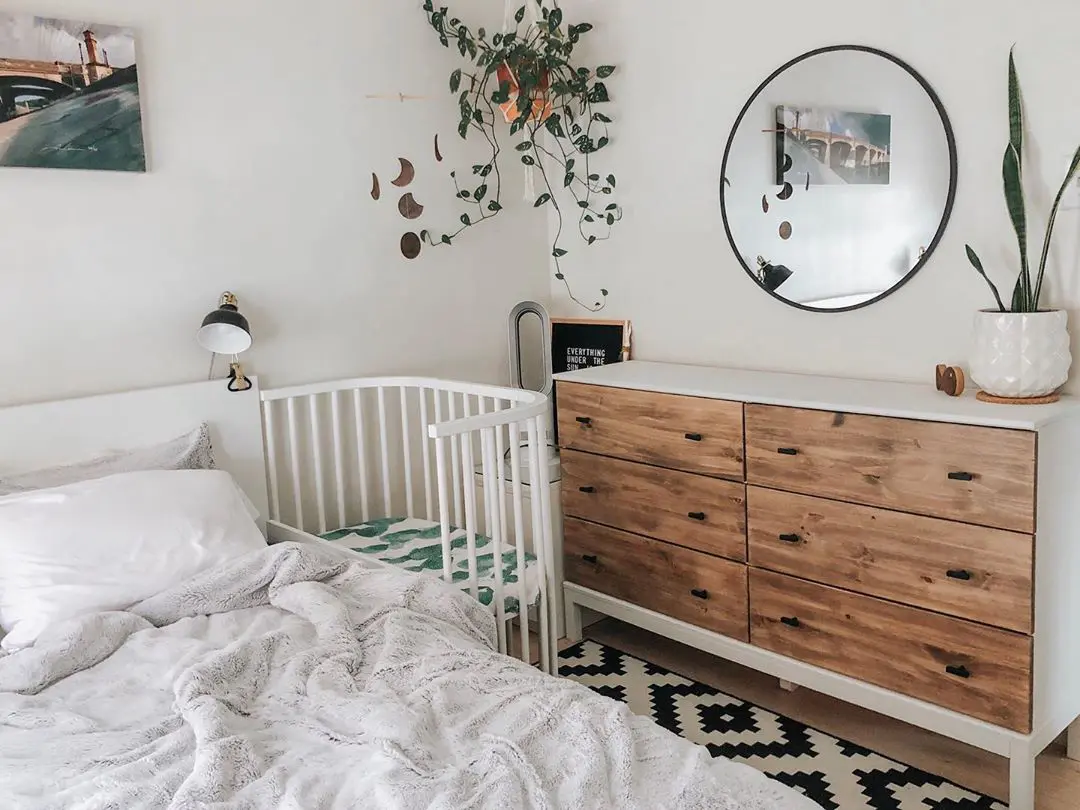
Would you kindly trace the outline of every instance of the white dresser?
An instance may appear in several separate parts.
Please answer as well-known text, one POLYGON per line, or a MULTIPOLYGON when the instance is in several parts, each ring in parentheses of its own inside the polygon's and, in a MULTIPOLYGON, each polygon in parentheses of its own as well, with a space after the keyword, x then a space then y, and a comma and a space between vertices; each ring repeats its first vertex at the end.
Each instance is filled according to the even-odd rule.
MULTIPOLYGON (((1080 716, 1080 403, 1070 398, 1045 406, 992 405, 915 385, 633 361, 556 375, 556 403, 562 470, 567 636, 581 636, 581 607, 589 608, 772 675, 1011 758, 1010 810, 1034 810, 1034 759, 1080 716)), ((1069 747, 1080 756, 1080 731, 1069 747)))

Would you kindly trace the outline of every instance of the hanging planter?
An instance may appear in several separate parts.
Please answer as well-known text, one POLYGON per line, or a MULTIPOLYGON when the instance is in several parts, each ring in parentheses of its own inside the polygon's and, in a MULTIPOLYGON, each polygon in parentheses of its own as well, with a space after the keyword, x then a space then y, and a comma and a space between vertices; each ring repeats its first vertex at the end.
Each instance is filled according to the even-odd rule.
POLYGON ((605 82, 616 70, 608 64, 593 69, 576 63, 574 49, 593 26, 588 23, 564 26, 564 15, 554 0, 526 0, 531 5, 519 7, 508 30, 491 35, 483 28, 473 29, 443 6, 437 10, 431 0, 425 0, 423 9, 442 46, 456 49, 469 64, 450 73, 449 90, 457 96, 460 115, 457 131, 462 139, 481 138, 490 150, 490 158, 472 167, 472 182, 465 183, 452 171, 457 197, 471 208, 460 216, 461 228, 437 237, 426 229, 420 236, 430 245, 451 245, 465 230, 495 217, 503 210, 502 181, 507 159, 521 164, 542 187, 532 206, 553 210, 556 227, 550 250, 557 280, 562 281, 572 301, 593 312, 603 309, 609 291, 601 289, 595 304, 588 305, 574 295, 560 264, 568 252, 562 241, 566 224, 576 219, 578 234, 587 246, 606 239, 623 212, 613 198, 617 182, 614 174, 604 174, 595 167, 595 156, 609 145, 611 118, 599 110, 610 101, 605 82), (525 21, 528 10, 534 9, 533 20, 525 21))

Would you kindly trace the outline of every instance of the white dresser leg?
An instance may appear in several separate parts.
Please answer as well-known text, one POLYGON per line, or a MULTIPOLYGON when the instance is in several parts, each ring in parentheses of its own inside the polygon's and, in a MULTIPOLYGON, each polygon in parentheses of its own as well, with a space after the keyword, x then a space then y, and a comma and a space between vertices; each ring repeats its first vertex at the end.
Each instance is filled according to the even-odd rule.
POLYGON ((1036 776, 1035 757, 1029 752, 1016 752, 1010 759, 1009 806, 1009 810, 1035 810, 1035 786, 1036 776))
POLYGON ((571 595, 567 593, 564 598, 565 604, 565 617, 566 639, 570 642, 575 642, 579 641, 583 638, 582 617, 582 608, 573 601, 571 595))
POLYGON ((1076 761, 1080 761, 1080 719, 1077 719, 1070 727, 1067 733, 1067 757, 1072 760, 1076 761))

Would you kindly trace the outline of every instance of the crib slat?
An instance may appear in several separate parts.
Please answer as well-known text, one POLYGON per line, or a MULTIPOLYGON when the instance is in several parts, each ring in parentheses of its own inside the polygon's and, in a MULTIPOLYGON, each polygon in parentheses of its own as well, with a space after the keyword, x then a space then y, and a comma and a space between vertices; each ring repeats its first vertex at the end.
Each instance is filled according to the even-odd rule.
POLYGON ((529 663, 531 658, 530 651, 528 625, 528 594, 526 578, 525 536, 523 510, 523 488, 520 475, 520 430, 519 423, 515 422, 509 425, 509 436, 511 460, 511 485, 512 485, 515 539, 517 554, 519 603, 520 607, 519 620, 521 655, 523 661, 529 663))
POLYGON ((377 390, 380 441, 384 512, 383 517, 392 517, 392 506, 390 476, 390 460, 388 443, 385 390, 381 385, 377 390))
POLYGON ((274 404, 271 400, 263 403, 268 457, 268 471, 271 502, 271 520, 280 521, 281 516, 278 474, 278 463, 276 429, 273 416, 274 404))
MULTIPOLYGON (((477 551, 476 540, 477 536, 476 515, 476 486, 466 486, 464 492, 465 525, 469 580, 469 590, 475 600, 479 598, 477 551)), ((462 437, 462 472, 467 481, 473 474, 473 443, 471 435, 465 433, 462 437)))
POLYGON ((363 412, 362 393, 361 389, 353 389, 353 406, 357 447, 358 471, 361 505, 361 521, 366 522, 370 519, 368 478, 365 427, 363 412))
POLYGON ((543 504, 547 490, 542 484, 541 458, 546 449, 540 445, 540 437, 543 430, 540 418, 528 419, 528 433, 530 460, 530 481, 532 493, 531 503, 533 515, 534 539, 533 545, 536 553, 538 570, 542 573, 539 579, 540 591, 539 613, 541 666, 544 672, 551 674, 553 670, 552 647, 550 637, 552 629, 549 625, 549 599, 553 597, 548 591, 548 569, 547 552, 550 547, 550 516, 544 514, 543 504))
POLYGON ((440 437, 435 440, 436 473, 439 502, 439 509, 442 547, 443 575, 444 581, 451 584, 452 578, 449 508, 448 500, 449 492, 447 469, 446 448, 447 438, 440 437))
POLYGON ((402 385, 399 390, 402 425, 402 436, 405 479, 407 517, 415 517, 414 506, 412 473, 411 432, 408 405, 408 389, 402 385))
POLYGON ((420 411, 422 447, 422 457, 424 476, 424 484, 426 519, 430 521, 434 519, 432 484, 431 477, 429 439, 426 432, 429 421, 428 402, 428 389, 422 388, 420 392, 420 411))
POLYGON ((496 491, 495 476, 497 463, 495 453, 494 428, 486 428, 481 431, 482 473, 484 486, 485 509, 487 517, 488 535, 492 547, 493 559, 492 569, 494 576, 493 595, 497 625, 498 648, 501 654, 507 652, 506 616, 504 598, 503 573, 504 569, 501 524, 501 499, 496 491))
POLYGON ((340 391, 334 391, 331 395, 331 409, 333 450, 335 481, 336 489, 335 493, 338 509, 338 520, 337 529, 345 528, 347 520, 345 502, 343 445, 340 406, 340 391))
MULTIPOLYGON (((457 528, 462 526, 462 496, 460 472, 460 449, 464 439, 461 435, 453 437, 451 444, 453 487, 453 508, 454 524, 457 528)), ((458 417, 458 412, 456 396, 454 392, 448 391, 447 394, 449 415, 449 421, 455 421, 458 417)))
MULTIPOLYGON (((496 477, 499 503, 500 522, 500 528, 504 539, 509 537, 508 530, 508 517, 505 505, 505 462, 506 458, 505 445, 505 429, 501 427, 495 431, 497 467, 496 477)), ((493 410, 500 413, 503 409, 502 400, 493 400, 493 410)))
POLYGON ((325 490, 322 455, 322 442, 317 395, 309 395, 307 398, 311 425, 312 445, 315 479, 319 534, 325 534, 327 527, 326 518, 325 490))
POLYGON ((288 426, 291 468, 291 481, 295 512, 296 528, 304 530, 304 525, 299 458, 298 422, 295 398, 288 398, 287 403, 288 426))

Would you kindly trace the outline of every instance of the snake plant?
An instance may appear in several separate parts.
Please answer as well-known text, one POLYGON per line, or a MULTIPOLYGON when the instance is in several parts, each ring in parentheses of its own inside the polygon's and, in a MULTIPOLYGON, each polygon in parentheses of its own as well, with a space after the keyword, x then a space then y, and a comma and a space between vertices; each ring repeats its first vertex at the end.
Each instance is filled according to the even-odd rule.
POLYGON ((1001 312, 1029 313, 1038 311, 1054 226, 1061 203, 1080 166, 1080 147, 1074 155, 1066 176, 1056 197, 1048 219, 1042 250, 1034 281, 1028 257, 1028 227, 1023 185, 1023 120, 1022 99, 1013 51, 1010 51, 1008 71, 1008 95, 1010 140, 1003 159, 1003 174, 1004 192, 1009 215, 1018 240, 1021 268, 1013 292, 1010 307, 1006 308, 997 288, 987 275, 980 259, 970 245, 965 246, 969 261, 989 285, 1001 312))

